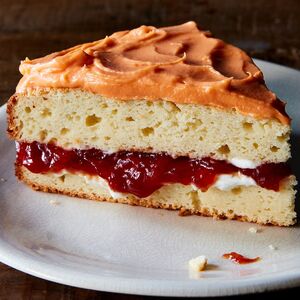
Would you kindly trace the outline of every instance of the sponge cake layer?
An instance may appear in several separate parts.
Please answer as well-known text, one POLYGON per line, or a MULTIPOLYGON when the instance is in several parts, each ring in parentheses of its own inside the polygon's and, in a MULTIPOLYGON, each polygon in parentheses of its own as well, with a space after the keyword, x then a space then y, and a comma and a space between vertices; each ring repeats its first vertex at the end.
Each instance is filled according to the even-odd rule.
POLYGON ((121 150, 148 152, 165 152, 174 156, 187 156, 199 158, 209 156, 218 159, 225 159, 230 160, 234 158, 245 159, 261 164, 263 162, 285 162, 290 156, 289 138, 290 126, 281 123, 275 119, 259 120, 249 116, 245 116, 231 110, 226 110, 194 104, 177 104, 163 100, 151 101, 142 101, 138 100, 126 101, 106 98, 100 95, 77 89, 50 89, 48 90, 36 90, 26 94, 15 94, 8 103, 9 123, 8 131, 12 138, 29 142, 36 141, 43 143, 54 142, 64 148, 97 148, 103 151, 115 152, 121 150))

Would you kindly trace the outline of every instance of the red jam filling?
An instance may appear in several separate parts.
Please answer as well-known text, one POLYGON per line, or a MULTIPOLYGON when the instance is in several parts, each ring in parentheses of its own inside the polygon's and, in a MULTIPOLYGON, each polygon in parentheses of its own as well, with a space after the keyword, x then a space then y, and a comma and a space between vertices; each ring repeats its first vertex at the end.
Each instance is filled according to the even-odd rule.
POLYGON ((17 163, 26 167, 33 173, 43 173, 52 172, 57 173, 64 170, 74 173, 79 172, 89 175, 97 175, 105 179, 113 191, 132 194, 142 198, 150 195, 165 184, 172 183, 180 183, 186 185, 193 184, 203 191, 207 190, 210 186, 214 184, 220 174, 230 174, 239 172, 254 179, 258 185, 264 188, 278 191, 280 187, 280 181, 291 174, 290 168, 284 163, 270 163, 261 165, 255 169, 242 169, 234 166, 223 160, 216 160, 208 157, 199 159, 184 157, 180 157, 174 158, 164 153, 152 153, 132 152, 122 151, 110 154, 93 148, 92 149, 82 150, 77 149, 67 150, 52 144, 42 144, 37 142, 29 143, 22 142, 17 144, 17 163))
POLYGON ((249 258, 242 255, 238 253, 234 252, 230 252, 230 253, 223 254, 223 258, 233 261, 234 263, 241 264, 247 264, 256 262, 261 259, 260 258, 260 257, 253 258, 249 258))

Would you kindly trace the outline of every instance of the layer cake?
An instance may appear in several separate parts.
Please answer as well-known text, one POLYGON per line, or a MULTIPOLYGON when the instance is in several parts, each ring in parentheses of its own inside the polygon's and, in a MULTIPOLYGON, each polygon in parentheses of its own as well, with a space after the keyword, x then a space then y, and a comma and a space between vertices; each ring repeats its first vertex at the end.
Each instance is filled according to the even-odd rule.
POLYGON ((89 199, 179 210, 184 214, 188 213, 284 226, 293 225, 296 219, 294 208, 295 194, 293 186, 297 183, 286 161, 290 158, 290 119, 284 110, 285 104, 266 87, 262 73, 247 54, 238 48, 212 37, 209 32, 198 29, 193 21, 181 25, 161 28, 142 26, 136 29, 118 32, 101 40, 80 45, 33 60, 25 59, 19 68, 23 76, 7 106, 9 136, 17 142, 16 176, 36 190, 65 194, 89 199))

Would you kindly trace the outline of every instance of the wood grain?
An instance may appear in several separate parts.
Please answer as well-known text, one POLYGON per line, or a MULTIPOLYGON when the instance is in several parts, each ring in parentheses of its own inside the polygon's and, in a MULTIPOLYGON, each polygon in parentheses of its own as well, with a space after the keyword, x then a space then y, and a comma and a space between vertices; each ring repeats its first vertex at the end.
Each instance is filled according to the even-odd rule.
MULTIPOLYGON (((144 24, 159 26, 177 24, 190 20, 195 20, 202 28, 211 30, 217 36, 242 48, 255 57, 283 64, 300 69, 300 2, 296 0, 274 0, 270 1, 254 0, 249 1, 231 0, 192 1, 166 0, 89 0, 85 1, 55 0, 48 1, 36 0, 0 0, 0 104, 5 103, 9 96, 13 93, 20 76, 18 69, 19 62, 26 57, 33 58, 80 43, 99 39, 117 30, 132 28, 144 24)), ((21 299, 63 299, 146 299, 147 297, 99 292, 75 288, 46 281, 23 273, 4 265, 0 263, 0 299, 16 300, 21 299)), ((292 297, 293 293, 299 293, 300 289, 290 289, 283 291, 257 295, 257 299, 263 299, 268 296, 292 297)), ((253 298, 249 295, 242 298, 253 298)))

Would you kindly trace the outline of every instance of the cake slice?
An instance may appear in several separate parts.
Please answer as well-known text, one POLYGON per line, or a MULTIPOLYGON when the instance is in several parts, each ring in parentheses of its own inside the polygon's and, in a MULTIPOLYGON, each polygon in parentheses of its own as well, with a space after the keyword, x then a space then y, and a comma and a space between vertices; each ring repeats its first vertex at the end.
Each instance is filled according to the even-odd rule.
POLYGON ((284 109, 284 104, 265 85, 262 72, 243 51, 218 39, 213 38, 208 32, 199 30, 193 21, 181 25, 162 28, 143 26, 133 30, 118 32, 101 40, 81 45, 34 60, 25 59, 21 64, 20 71, 23 76, 7 105, 8 121, 8 133, 17 144, 16 176, 36 190, 58 193, 95 200, 125 203, 157 208, 178 209, 183 214, 188 213, 260 223, 287 226, 294 224, 296 219, 294 208, 295 194, 293 186, 297 183, 286 162, 290 157, 290 120, 284 109))

